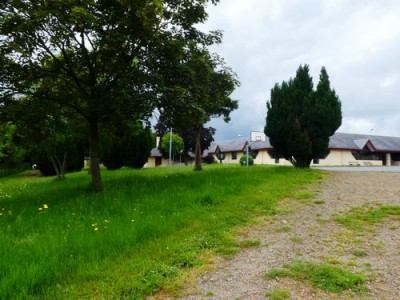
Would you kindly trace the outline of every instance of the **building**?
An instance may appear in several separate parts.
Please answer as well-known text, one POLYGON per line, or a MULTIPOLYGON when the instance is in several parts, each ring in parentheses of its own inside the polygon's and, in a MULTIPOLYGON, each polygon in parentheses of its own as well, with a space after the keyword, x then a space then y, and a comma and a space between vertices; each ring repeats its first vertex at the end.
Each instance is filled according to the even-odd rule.
MULTIPOLYGON (((395 137, 379 136, 360 134, 336 133, 330 138, 329 145, 329 154, 324 158, 316 159, 311 163, 314 165, 334 166, 357 165, 363 165, 370 166, 374 165, 383 166, 400 166, 400 137, 395 137)), ((241 138, 215 143, 210 146, 209 154, 214 156, 216 161, 223 163, 239 163, 240 156, 246 153, 248 144, 253 157, 255 164, 269 164, 290 165, 290 162, 284 159, 280 159, 274 158, 273 152, 273 148, 270 144, 267 136, 265 141, 251 142, 245 138, 241 138)))

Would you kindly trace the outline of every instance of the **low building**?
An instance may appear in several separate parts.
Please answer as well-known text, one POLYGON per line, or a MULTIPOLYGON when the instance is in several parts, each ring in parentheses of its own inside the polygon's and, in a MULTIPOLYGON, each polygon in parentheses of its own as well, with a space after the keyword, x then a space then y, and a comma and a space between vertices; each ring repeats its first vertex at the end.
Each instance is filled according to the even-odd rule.
MULTIPOLYGON (((400 166, 400 137, 391 137, 360 134, 336 133, 329 139, 329 150, 326 157, 318 159, 314 159, 312 165, 338 166, 353 165, 363 165, 370 166, 374 165, 385 166, 400 166)), ((221 163, 238 163, 241 155, 245 154, 247 150, 247 145, 249 145, 249 152, 253 155, 255 164, 269 164, 290 165, 290 162, 284 159, 275 158, 273 149, 267 136, 265 141, 251 142, 245 138, 240 138, 232 140, 215 143, 210 147, 209 151, 210 155, 214 155, 216 160, 221 163)))

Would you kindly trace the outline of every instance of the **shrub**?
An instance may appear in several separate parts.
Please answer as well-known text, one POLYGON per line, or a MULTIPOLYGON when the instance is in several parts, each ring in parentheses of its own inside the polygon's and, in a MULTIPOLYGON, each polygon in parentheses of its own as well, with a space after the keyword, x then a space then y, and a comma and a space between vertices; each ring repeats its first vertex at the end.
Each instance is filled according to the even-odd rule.
POLYGON ((210 155, 209 155, 204 158, 204 162, 208 164, 212 164, 216 161, 215 160, 214 156, 210 155))
MULTIPOLYGON (((246 166, 247 164, 247 155, 243 155, 240 159, 240 165, 242 166, 246 166)), ((249 166, 253 165, 254 164, 254 160, 252 156, 250 155, 249 154, 248 162, 249 166)))

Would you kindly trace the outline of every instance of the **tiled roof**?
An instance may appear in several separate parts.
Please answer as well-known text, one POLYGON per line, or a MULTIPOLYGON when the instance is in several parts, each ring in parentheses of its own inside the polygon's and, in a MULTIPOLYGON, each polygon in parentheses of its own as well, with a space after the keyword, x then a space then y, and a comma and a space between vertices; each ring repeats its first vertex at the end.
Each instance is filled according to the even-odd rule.
POLYGON ((269 138, 266 138, 266 141, 261 141, 255 142, 250 145, 250 148, 253 150, 268 149, 272 148, 272 147, 269 141, 269 138))
POLYGON ((216 149, 216 145, 215 148, 210 148, 212 147, 216 144, 221 152, 229 152, 244 151, 248 140, 247 138, 238 138, 236 139, 228 140, 216 143, 214 143, 210 146, 209 153, 215 153, 216 149))
MULTIPOLYGON (((396 137, 380 136, 360 134, 342 133, 336 133, 330 137, 329 144, 329 149, 338 149, 361 150, 366 146, 370 147, 379 152, 400 152, 400 137, 396 137)), ((242 151, 246 150, 246 144, 248 140, 247 138, 240 138, 236 139, 212 143, 209 149, 209 153, 215 153, 217 146, 218 146, 221 152, 227 152, 242 151)), ((270 143, 268 136, 264 142, 253 142, 250 147, 253 150, 269 149, 273 148, 270 143)))
POLYGON ((360 134, 340 133, 336 133, 330 138, 329 145, 329 149, 346 149, 359 150, 365 147, 365 146, 369 141, 377 151, 383 152, 387 151, 394 152, 400 152, 400 137, 396 137, 380 136, 360 134))

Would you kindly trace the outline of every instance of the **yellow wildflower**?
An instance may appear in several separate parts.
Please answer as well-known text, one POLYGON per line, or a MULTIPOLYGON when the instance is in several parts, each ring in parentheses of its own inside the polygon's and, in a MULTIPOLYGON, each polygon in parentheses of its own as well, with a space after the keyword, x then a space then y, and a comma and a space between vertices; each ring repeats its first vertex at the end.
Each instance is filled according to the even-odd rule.
POLYGON ((44 209, 41 207, 39 207, 38 210, 41 211, 44 209))
POLYGON ((48 205, 46 204, 44 204, 43 207, 44 209, 48 209, 48 205))
POLYGON ((98 230, 97 226, 96 228, 94 228, 95 231, 99 231, 98 230))

